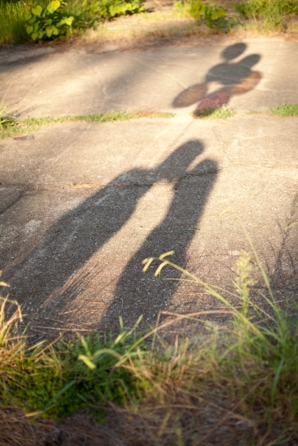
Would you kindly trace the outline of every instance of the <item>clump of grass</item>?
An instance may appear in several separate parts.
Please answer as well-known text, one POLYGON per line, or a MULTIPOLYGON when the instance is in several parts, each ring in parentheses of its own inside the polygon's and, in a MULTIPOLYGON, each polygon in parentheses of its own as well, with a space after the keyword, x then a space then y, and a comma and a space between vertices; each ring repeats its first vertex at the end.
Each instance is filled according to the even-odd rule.
POLYGON ((289 117, 298 116, 298 104, 283 104, 270 109, 270 114, 277 116, 284 117, 289 117))
POLYGON ((232 117, 235 116, 235 112, 232 110, 226 107, 209 107, 211 108, 207 108, 196 110, 193 114, 194 116, 198 118, 221 119, 227 119, 232 117))
POLYGON ((124 363, 145 348, 143 343, 137 342, 138 350, 134 348, 136 341, 135 330, 127 331, 121 330, 120 334, 114 339, 107 337, 103 338, 97 334, 93 334, 70 341, 63 339, 56 340, 54 344, 46 345, 42 342, 29 346, 24 333, 18 336, 18 323, 21 318, 21 313, 19 307, 11 319, 5 320, 5 308, 8 303, 14 304, 5 299, 0 304, 0 371, 1 375, 0 390, 0 401, 5 405, 12 405, 21 406, 25 412, 35 415, 47 416, 56 419, 62 419, 79 409, 88 407, 98 417, 104 416, 104 406, 107 401, 123 404, 127 396, 131 398, 136 392, 136 384, 130 371, 118 365, 120 358, 124 363))
POLYGON ((18 43, 23 42, 29 40, 29 37, 24 26, 25 16, 25 8, 23 2, 19 1, 13 2, 2 0, 0 0, 0 44, 9 43, 18 43))
POLYGON ((122 111, 116 112, 112 111, 107 113, 86 115, 65 118, 70 121, 73 121, 100 122, 107 122, 128 121, 133 119, 146 118, 171 118, 175 115, 171 113, 153 112, 120 112, 122 111))
POLYGON ((16 124, 16 120, 14 117, 7 115, 6 114, 6 106, 1 103, 0 104, 0 132, 3 132, 8 129, 12 127, 16 124))
MULTIPOLYGON (((235 290, 229 292, 210 285, 169 260, 170 251, 157 258, 148 258, 143 261, 145 273, 153 262, 157 262, 155 277, 159 275, 165 266, 174 268, 190 280, 200 284, 208 294, 217 299, 226 307, 222 310, 203 311, 189 315, 164 314, 171 317, 143 336, 136 334, 137 325, 131 331, 125 331, 122 326, 119 336, 102 338, 94 334, 69 341, 62 338, 57 342, 48 346, 42 343, 30 346, 24 337, 19 335, 17 328, 20 312, 6 321, 4 315, 5 300, 0 311, 0 400, 19 405, 26 410, 56 418, 62 418, 80 408, 87 408, 102 418, 104 414, 103 409, 108 402, 126 405, 121 413, 129 416, 129 433, 132 428, 132 419, 137 416, 137 427, 133 434, 136 441, 140 438, 141 430, 143 437, 157 439, 149 443, 154 445, 183 444, 207 444, 206 440, 223 424, 229 419, 229 430, 233 426, 233 443, 222 437, 223 444, 264 444, 264 439, 270 444, 295 444, 298 440, 298 305, 292 302, 290 308, 281 307, 273 293, 267 276, 251 241, 248 237, 255 263, 262 274, 266 290, 255 297, 251 290, 254 284, 252 256, 244 251, 235 266, 235 290), (206 336, 201 341, 199 335, 196 342, 176 338, 175 342, 166 343, 159 334, 176 321, 180 321, 187 319, 208 327, 206 336), (228 318, 223 326, 211 329, 205 316, 214 313, 222 313, 228 318), (247 425, 246 431, 237 432, 239 421, 247 425), (145 339, 152 338, 152 349, 146 349, 145 339), (210 418, 216 419, 210 425, 210 418)), ((227 435, 223 428, 222 435, 227 435)))
MULTIPOLYGON (((268 278, 249 238, 255 260, 261 272, 267 289, 266 293, 259 293, 264 305, 257 303, 251 295, 251 287, 254 283, 251 277, 252 269, 251 258, 248 253, 243 252, 235 268, 236 276, 234 293, 228 293, 230 297, 239 301, 240 307, 231 304, 220 288, 210 286, 192 274, 169 261, 167 257, 173 252, 162 255, 158 258, 160 264, 155 273, 157 277, 165 266, 170 266, 178 270, 187 277, 204 287, 206 291, 224 304, 233 314, 233 327, 228 336, 228 330, 206 349, 195 366, 196 371, 191 367, 186 374, 199 377, 200 385, 193 384, 192 392, 198 392, 201 385, 219 390, 222 396, 232 401, 242 415, 253 421, 255 426, 262 422, 266 425, 268 431, 278 425, 282 438, 298 437, 298 337, 298 304, 292 303, 291 309, 282 308, 276 300, 272 292, 268 278)), ((143 261, 145 271, 155 259, 149 258, 143 261)))
POLYGON ((235 9, 247 20, 258 22, 260 23, 260 28, 265 31, 268 31, 280 28, 284 28, 286 25, 285 20, 289 17, 298 15, 298 5, 296 0, 249 0, 235 5, 235 9))
POLYGON ((37 131, 42 128, 60 123, 69 122, 81 121, 98 123, 127 121, 135 119, 145 118, 152 119, 169 119, 175 116, 173 113, 161 112, 115 112, 113 111, 105 113, 85 115, 39 118, 28 118, 23 120, 19 120, 15 118, 1 115, 1 108, 0 111, 0 137, 4 138, 20 134, 37 131))
POLYGON ((259 114, 262 114, 267 113, 265 111, 255 110, 250 110, 246 113, 248 114, 257 115, 259 114))

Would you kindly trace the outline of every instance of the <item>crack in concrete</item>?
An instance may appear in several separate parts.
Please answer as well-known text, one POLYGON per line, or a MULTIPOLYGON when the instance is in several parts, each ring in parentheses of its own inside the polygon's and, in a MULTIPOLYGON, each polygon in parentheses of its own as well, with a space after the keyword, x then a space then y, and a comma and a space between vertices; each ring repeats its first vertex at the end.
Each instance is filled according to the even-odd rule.
MULTIPOLYGON (((4 208, 0 209, 0 216, 2 215, 9 209, 17 202, 22 198, 26 191, 27 190, 23 190, 22 193, 20 190, 20 195, 17 197, 11 202, 6 206, 4 208)), ((1 185, 2 187, 2 184, 1 185)))
POLYGON ((134 60, 139 64, 156 72, 160 74, 164 75, 170 79, 175 82, 184 89, 188 88, 187 87, 186 85, 173 76, 163 71, 153 67, 149 64, 149 65, 143 62, 142 62, 137 58, 131 58, 134 60))

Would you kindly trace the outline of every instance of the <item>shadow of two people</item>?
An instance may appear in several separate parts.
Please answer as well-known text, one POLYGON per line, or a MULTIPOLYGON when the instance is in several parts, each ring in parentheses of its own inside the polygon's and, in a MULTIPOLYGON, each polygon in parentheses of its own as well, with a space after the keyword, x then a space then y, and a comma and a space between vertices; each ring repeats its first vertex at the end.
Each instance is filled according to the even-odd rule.
MULTIPOLYGON (((38 300, 37 307, 46 307, 49 314, 54 301, 60 309, 68 308, 72 301, 79 297, 85 284, 76 277, 78 270, 119 231, 135 212, 138 202, 156 182, 163 180, 173 183, 173 198, 165 218, 152 231, 127 264, 118 280, 112 301, 102 318, 95 323, 108 328, 118 323, 118 317, 122 314, 125 324, 132 326, 140 315, 144 315, 144 324, 154 323, 158 312, 166 308, 178 285, 179 281, 144 280, 141 261, 148 256, 157 256, 172 249, 176 252, 172 260, 184 267, 187 262, 187 251, 195 234, 196 225, 185 226, 186 222, 196 223, 200 219, 217 176, 217 163, 211 159, 202 160, 190 171, 189 166, 203 153, 203 144, 198 140, 192 140, 180 146, 159 165, 152 169, 133 169, 118 176, 113 181, 57 220, 47 231, 41 244, 29 254, 27 258, 4 278, 11 284, 11 296, 23 304, 29 298, 38 300)), ((191 86, 179 94, 174 100, 173 107, 185 107, 198 102, 198 108, 222 106, 227 103, 233 95, 245 93, 255 87, 261 77, 260 73, 250 70, 260 59, 259 55, 253 54, 235 62, 231 62, 239 57, 247 47, 243 42, 225 48, 222 54, 224 61, 210 69, 206 75, 204 83, 191 86), (208 95, 208 88, 211 83, 220 83, 223 87, 208 95)), ((156 208, 149 211, 153 214, 162 204, 156 203, 156 208)), ((176 272, 176 280, 180 276, 176 272)), ((34 313, 40 311, 35 308, 34 313)))
MULTIPOLYGON (((141 247, 126 265, 117 283, 114 298, 101 321, 97 320, 95 328, 114 325, 118 326, 118 319, 121 314, 126 325, 132 325, 140 315, 144 315, 144 323, 154 323, 158 311, 166 308, 168 302, 178 285, 177 281, 145 280, 142 271, 142 260, 149 255, 157 255, 170 250, 175 250, 174 260, 185 267, 187 250, 197 229, 193 226, 187 227, 182 223, 199 221, 208 197, 216 179, 218 165, 211 158, 200 161, 193 169, 189 170, 189 166, 203 153, 203 144, 198 140, 191 140, 179 147, 154 169, 133 169, 118 176, 113 181, 57 220, 47 231, 41 244, 5 278, 11 285, 11 296, 22 304, 29 300, 37 302, 32 311, 36 316, 43 305, 48 317, 53 310, 67 310, 72 301, 78 298, 86 284, 76 280, 76 272, 87 263, 91 256, 112 238, 130 218, 135 210, 139 201, 155 183, 162 180, 170 182, 173 187, 173 198, 165 218, 148 236, 141 247), (119 296, 123 302, 119 307, 119 296), (68 281, 67 287, 63 286, 68 281)), ((156 203, 156 208, 148 211, 153 214, 163 205, 162 200, 160 204, 156 203)), ((105 268, 101 263, 99 269, 105 268)), ((83 305, 88 307, 88 301, 83 305)))
POLYGON ((261 74, 257 71, 250 70, 254 65, 258 63, 260 59, 260 55, 254 54, 245 57, 235 62, 231 62, 239 57, 246 50, 247 46, 245 43, 237 43, 224 49, 221 55, 224 61, 216 65, 209 70, 205 77, 205 82, 194 85, 184 90, 173 100, 173 106, 177 108, 187 107, 197 103, 197 110, 219 107, 227 104, 233 96, 246 93, 255 88, 261 78, 261 74), (208 94, 208 90, 213 83, 222 85, 222 87, 208 94))

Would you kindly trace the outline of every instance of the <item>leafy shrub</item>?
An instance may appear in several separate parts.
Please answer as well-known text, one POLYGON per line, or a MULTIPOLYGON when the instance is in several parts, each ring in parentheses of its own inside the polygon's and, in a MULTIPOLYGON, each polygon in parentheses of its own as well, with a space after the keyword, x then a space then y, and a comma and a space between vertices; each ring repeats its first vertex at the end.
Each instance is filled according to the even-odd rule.
POLYGON ((97 2, 89 1, 89 12, 105 19, 110 19, 117 16, 129 14, 133 14, 144 11, 144 8, 139 0, 129 0, 125 2, 118 0, 102 0, 97 2))
POLYGON ((43 8, 39 5, 34 6, 29 9, 25 17, 26 22, 25 26, 28 34, 33 41, 52 39, 57 37, 66 35, 69 29, 71 28, 74 17, 66 15, 59 0, 54 0, 45 8, 43 8))
POLYGON ((203 21, 209 28, 213 28, 218 30, 222 30, 227 29, 232 25, 233 20, 228 20, 225 9, 217 5, 210 3, 203 3, 202 0, 188 0, 184 3, 176 2, 174 7, 178 11, 182 9, 182 8, 190 14, 194 19, 203 21))
POLYGON ((142 4, 142 0, 128 0, 124 2, 120 0, 87 0, 84 2, 79 4, 74 8, 70 8, 74 17, 73 28, 83 30, 92 27, 96 27, 100 22, 114 18, 123 15, 130 15, 146 11, 142 4))

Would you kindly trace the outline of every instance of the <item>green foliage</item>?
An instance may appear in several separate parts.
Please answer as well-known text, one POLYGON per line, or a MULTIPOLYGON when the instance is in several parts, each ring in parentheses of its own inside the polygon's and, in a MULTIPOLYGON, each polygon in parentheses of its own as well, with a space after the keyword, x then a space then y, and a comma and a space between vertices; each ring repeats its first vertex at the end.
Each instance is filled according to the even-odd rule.
POLYGON ((142 5, 142 0, 128 0, 124 2, 120 0, 86 0, 80 3, 73 9, 74 15, 74 21, 73 28, 84 30, 88 28, 95 27, 102 21, 107 20, 123 15, 130 15, 146 11, 142 5))
POLYGON ((14 135, 37 131, 43 127, 60 123, 77 121, 96 122, 112 122, 125 121, 142 118, 155 119, 169 119, 174 117, 175 115, 171 113, 163 112, 117 112, 111 111, 111 112, 95 114, 74 116, 53 117, 45 118, 29 118, 22 120, 18 120, 14 117, 1 115, 1 106, 0 109, 0 137, 5 138, 14 135))
POLYGON ((15 2, 5 2, 2 0, 0 0, 0 44, 5 43, 13 43, 28 40, 28 36, 24 27, 25 10, 24 6, 21 1, 15 2))
POLYGON ((97 16, 107 20, 121 15, 132 14, 143 12, 144 8, 139 0, 129 0, 124 2, 121 0, 104 0, 94 1, 90 0, 86 5, 86 13, 89 13, 91 15, 97 16))
POLYGON ((211 108, 206 108, 198 110, 197 110, 192 114, 196 117, 201 118, 218 119, 226 119, 235 116, 235 112, 232 110, 226 107, 209 107, 211 108))
POLYGON ((29 8, 25 17, 26 23, 25 22, 26 31, 33 41, 53 39, 62 36, 66 35, 70 28, 71 28, 74 17, 65 15, 66 14, 59 0, 54 0, 46 6, 46 9, 39 5, 33 6, 29 8))
MULTIPOLYGON (((220 406, 224 400, 227 408, 232 407, 233 417, 250 420, 253 426, 266 423, 269 427, 273 425, 283 443, 289 435, 298 435, 298 306, 295 300, 281 303, 275 299, 267 276, 250 239, 246 233, 253 255, 243 252, 235 267, 235 291, 229 291, 214 287, 169 260, 172 251, 155 258, 148 258, 143 261, 145 272, 155 260, 159 263, 154 276, 159 275, 165 266, 173 267, 183 274, 184 278, 198 284, 211 296, 226 306, 222 313, 229 317, 219 328, 218 324, 208 326, 208 311, 182 315, 175 314, 156 328, 142 337, 136 334, 137 324, 131 331, 125 331, 120 325, 120 334, 116 337, 93 334, 73 340, 62 339, 57 343, 48 347, 41 343, 29 347, 25 338, 18 335, 18 322, 22 317, 18 306, 15 315, 6 321, 4 312, 5 300, 0 308, 0 401, 21 406, 28 412, 60 419, 81 408, 89 408, 98 418, 103 419, 105 404, 109 401, 119 404, 126 403, 126 413, 132 412, 138 403, 138 417, 143 410, 144 427, 150 420, 150 413, 159 408, 166 414, 169 407, 178 421, 180 416, 191 420, 189 424, 197 422, 195 399, 207 402, 212 390, 212 405, 218 395, 220 406), (180 320, 196 321, 208 328, 207 340, 200 341, 199 332, 194 344, 187 339, 168 344, 158 336, 157 332, 180 320), (265 284, 257 296, 251 290, 254 285, 254 265, 257 265, 265 284), (152 340, 152 349, 147 350, 144 340, 150 336, 152 340), (182 407, 191 407, 191 411, 186 414, 182 412, 182 407)), ((175 430, 178 424, 165 426, 161 418, 158 437, 165 431, 175 430)), ((188 436, 186 429, 181 431, 181 438, 185 444, 192 444, 183 440, 188 436)), ((286 228, 291 229, 298 222, 294 222, 286 228)), ((260 434, 260 440, 264 438, 264 430, 260 434)), ((177 444, 170 441, 161 444, 177 444)), ((0 286, 8 286, 0 281, 0 286)), ((155 425, 157 419, 152 416, 155 425)))
POLYGON ((265 16, 265 17, 277 15, 287 15, 298 14, 298 5, 297 0, 248 0, 248 1, 235 5, 235 9, 243 15, 247 19, 252 17, 265 16))
POLYGON ((233 327, 231 331, 227 330, 228 336, 222 332, 216 343, 216 350, 210 340, 210 345, 198 359, 196 366, 186 373, 184 378, 185 384, 187 373, 193 377, 199 374, 205 376, 204 380, 205 386, 213 382, 213 386, 220 386, 221 392, 226 398, 232 399, 234 406, 241 407, 242 413, 257 422, 279 423, 283 431, 292 430, 298 433, 298 319, 297 315, 298 306, 295 301, 289 301, 288 306, 281 307, 275 298, 270 287, 269 281, 251 241, 247 235, 256 262, 264 279, 267 291, 261 292, 257 299, 250 294, 254 281, 251 277, 253 270, 250 254, 243 252, 234 270, 237 274, 235 283, 236 293, 227 292, 227 295, 240 301, 240 305, 232 305, 221 288, 212 286, 172 262, 167 258, 172 252, 161 255, 158 259, 150 258, 143 260, 145 272, 154 260, 159 260, 160 264, 155 272, 155 276, 159 275, 165 266, 170 266, 181 272, 190 280, 201 285, 207 293, 214 297, 230 309, 233 316, 233 327), (206 373, 212 366, 207 379, 206 373), (264 306, 259 302, 262 297, 264 306))
POLYGON ((18 405, 23 405, 26 412, 35 413, 57 419, 61 419, 79 409, 88 407, 95 415, 101 417, 104 413, 103 408, 107 400, 123 405, 126 398, 130 398, 137 394, 136 382, 131 373, 125 366, 127 361, 145 349, 145 345, 137 340, 134 330, 127 332, 122 330, 116 339, 104 338, 96 334, 91 334, 76 341, 70 341, 62 340, 55 345, 44 349, 42 344, 29 348, 24 342, 13 362, 13 366, 7 367, 3 360, 0 370, 3 379, 0 388, 0 398, 6 403, 18 405))
POLYGON ((16 119, 11 116, 9 116, 5 114, 6 110, 6 106, 0 103, 0 132, 2 132, 10 127, 14 126, 16 123, 16 119))
POLYGON ((277 116, 284 117, 289 117, 298 116, 298 104, 284 104, 275 107, 270 110, 270 114, 277 116))
POLYGON ((297 0, 250 0, 246 2, 236 5, 235 8, 245 19, 252 20, 262 23, 262 30, 287 29, 286 17, 298 15, 298 5, 297 0))
POLYGON ((61 1, 55 0, 47 4, 46 0, 35 0, 26 7, 24 2, 16 0, 12 2, 4 0, 0 0, 0 43, 22 42, 28 40, 47 40, 56 38, 62 36, 68 35, 71 30, 78 32, 83 32, 88 28, 95 27, 101 22, 125 14, 133 14, 144 11, 142 4, 142 0, 127 0, 125 3, 120 0, 69 0, 66 4, 61 1))
POLYGON ((210 2, 208 3, 203 3, 202 0, 187 0, 183 3, 177 1, 174 6, 177 11, 184 9, 193 17, 197 20, 202 21, 210 28, 218 30, 227 30, 231 26, 234 21, 232 20, 228 20, 227 17, 226 10, 223 8, 210 2))

